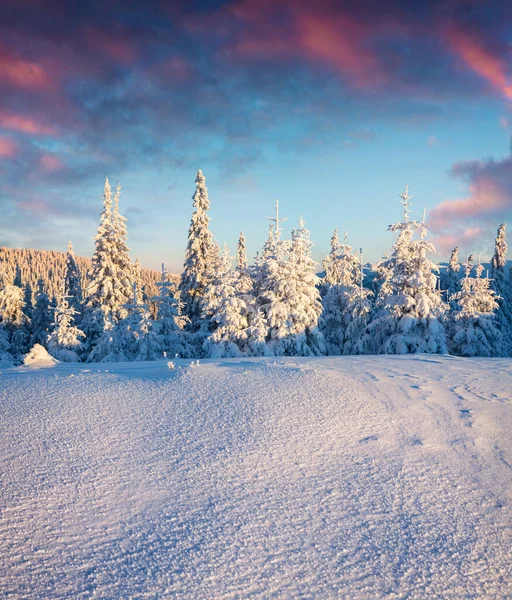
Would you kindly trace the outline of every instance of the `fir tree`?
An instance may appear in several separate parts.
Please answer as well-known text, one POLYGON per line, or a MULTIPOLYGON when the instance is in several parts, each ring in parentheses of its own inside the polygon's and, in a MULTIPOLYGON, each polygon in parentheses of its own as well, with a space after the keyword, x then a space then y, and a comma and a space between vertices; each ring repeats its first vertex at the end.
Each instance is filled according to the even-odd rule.
POLYGON ((152 299, 157 308, 157 313, 153 328, 161 352, 166 354, 166 356, 171 358, 177 355, 184 358, 189 358, 192 354, 190 346, 186 338, 186 334, 183 330, 183 318, 180 314, 180 305, 179 298, 175 297, 176 289, 175 284, 169 280, 170 279, 162 263, 162 272, 161 281, 157 284, 159 288, 159 294, 152 299))
POLYGON ((442 301, 440 292, 437 288, 438 277, 434 273, 439 270, 434 263, 428 259, 427 254, 435 252, 433 244, 425 240, 427 224, 410 220, 410 198, 407 187, 401 196, 404 209, 404 217, 403 221, 389 227, 389 231, 398 231, 399 235, 393 247, 393 253, 388 262, 390 271, 389 286, 389 295, 381 298, 372 322, 368 325, 363 342, 366 352, 394 354, 419 353, 446 353, 446 337, 442 321, 447 307, 442 301), (413 240, 413 233, 419 230, 420 240, 413 240))
POLYGON ((325 258, 323 262, 324 273, 324 277, 322 282, 322 286, 325 294, 331 285, 335 285, 339 283, 339 274, 337 269, 341 246, 339 242, 338 234, 338 230, 335 229, 331 238, 331 249, 329 254, 325 258))
POLYGON ((19 266, 20 265, 16 265, 16 271, 15 276, 13 281, 13 285, 21 289, 23 288, 23 284, 21 270, 19 266))
MULTIPOLYGON (((458 257, 459 249, 460 248, 456 247, 452 250, 448 267, 444 275, 441 279, 441 284, 445 292, 448 299, 460 289, 460 265, 458 257)), ((452 310, 456 307, 450 303, 452 310)))
POLYGON ((81 278, 81 272, 76 260, 71 241, 68 241, 68 249, 66 257, 66 261, 64 279, 64 294, 68 299, 68 303, 74 310, 74 321, 77 325, 80 322, 82 314, 82 306, 83 296, 81 278))
POLYGON ((141 304, 146 301, 143 297, 142 272, 140 260, 138 257, 133 265, 133 284, 135 284, 137 291, 137 303, 141 304))
POLYGON ((131 300, 131 287, 129 279, 132 272, 132 268, 126 244, 126 231, 125 218, 120 215, 119 208, 120 185, 117 189, 113 208, 110 185, 106 178, 103 198, 104 202, 97 234, 95 238, 95 250, 92 260, 92 269, 89 287, 87 292, 86 311, 82 325, 87 337, 86 349, 89 350, 105 329, 112 327, 126 315, 125 304, 131 300))
POLYGON ((452 295, 451 299, 457 303, 458 309, 452 313, 449 341, 451 353, 462 356, 498 356, 502 354, 501 344, 502 336, 494 321, 494 311, 498 309, 497 297, 495 291, 490 288, 491 281, 487 278, 482 278, 483 267, 480 263, 476 268, 476 277, 471 277, 473 266, 471 262, 473 257, 469 256, 465 264, 465 276, 461 281, 461 290, 452 295))
POLYGON ((48 337, 47 344, 48 352, 55 358, 60 361, 67 362, 81 362, 78 352, 81 350, 81 339, 86 336, 80 329, 73 325, 75 315, 77 314, 74 308, 68 304, 69 297, 63 293, 59 298, 55 310, 54 325, 52 331, 48 337))
POLYGON ((237 294, 236 286, 239 276, 231 271, 231 261, 227 247, 223 254, 220 267, 215 278, 206 290, 206 301, 204 309, 204 318, 209 320, 213 331, 203 344, 203 352, 206 357, 217 358, 243 356, 246 352, 247 332, 248 322, 246 304, 237 294))
POLYGON ((293 231, 291 244, 284 244, 277 235, 275 242, 274 254, 268 256, 265 265, 268 276, 263 284, 262 307, 268 323, 270 339, 269 346, 274 355, 294 355, 305 356, 326 353, 322 335, 318 328, 318 323, 322 308, 320 296, 317 286, 320 280, 315 273, 316 264, 313 260, 311 254, 312 245, 309 232, 304 226, 304 222, 301 217, 298 228, 293 231))
POLYGON ((346 233, 343 244, 338 244, 338 253, 331 258, 330 266, 336 266, 331 273, 331 283, 323 300, 322 324, 321 329, 324 335, 327 354, 334 355, 358 353, 362 351, 360 339, 368 322, 371 306, 369 298, 372 294, 370 290, 365 289, 362 284, 363 276, 362 266, 349 245, 348 245, 346 233))
POLYGON ((31 347, 36 344, 46 346, 49 330, 52 323, 52 315, 50 309, 50 301, 46 292, 44 283, 42 279, 39 279, 36 295, 36 301, 33 313, 32 322, 32 334, 30 342, 31 347))
POLYGON ((213 278, 218 260, 218 249, 209 230, 209 220, 208 211, 210 207, 207 188, 205 184, 205 179, 200 169, 195 179, 196 187, 193 199, 194 212, 192 216, 188 237, 188 242, 185 257, 184 269, 179 286, 181 299, 185 307, 185 315, 189 318, 191 330, 195 332, 201 328, 202 312, 202 298, 207 287, 213 278))
POLYGON ((32 319, 34 306, 33 305, 33 295, 32 288, 29 282, 27 282, 24 287, 24 308, 23 310, 29 322, 32 319))
POLYGON ((498 299, 498 308, 495 314, 495 323, 501 332, 503 340, 502 351, 502 356, 512 356, 512 288, 505 272, 507 261, 506 223, 502 223, 498 229, 495 241, 495 251, 490 263, 491 287, 496 292, 498 299))

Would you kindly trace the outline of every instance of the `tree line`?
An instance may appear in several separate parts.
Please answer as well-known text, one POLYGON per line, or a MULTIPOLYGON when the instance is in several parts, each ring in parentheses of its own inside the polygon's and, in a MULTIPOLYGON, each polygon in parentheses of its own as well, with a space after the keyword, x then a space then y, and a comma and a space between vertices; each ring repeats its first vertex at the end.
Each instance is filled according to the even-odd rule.
POLYGON ((33 295, 31 280, 23 280, 23 268, 17 263, 10 279, 8 267, 13 268, 12 262, 0 262, 0 362, 19 365, 28 349, 39 343, 60 361, 106 362, 159 359, 165 357, 311 356, 316 355, 446 353, 462 356, 512 356, 512 274, 507 271, 506 224, 499 226, 489 272, 470 254, 460 265, 457 247, 453 250, 448 268, 442 274, 430 257, 436 251, 428 236, 428 223, 411 219, 411 204, 407 186, 401 195, 402 219, 388 228, 397 235, 391 253, 379 262, 372 283, 366 284, 362 256, 349 245, 346 233, 341 241, 336 230, 331 238, 331 250, 324 260, 322 277, 317 275, 318 265, 313 259, 310 235, 301 216, 289 239, 284 238, 277 203, 267 239, 251 266, 247 261, 245 237, 241 232, 237 247, 235 269, 228 248, 221 251, 210 230, 210 202, 203 173, 198 170, 183 271, 178 281, 163 268, 153 294, 148 295, 139 262, 130 262, 126 221, 119 208, 121 189, 119 185, 113 195, 107 178, 93 256, 86 278, 70 243, 56 298, 52 298, 44 279, 40 277, 33 295))

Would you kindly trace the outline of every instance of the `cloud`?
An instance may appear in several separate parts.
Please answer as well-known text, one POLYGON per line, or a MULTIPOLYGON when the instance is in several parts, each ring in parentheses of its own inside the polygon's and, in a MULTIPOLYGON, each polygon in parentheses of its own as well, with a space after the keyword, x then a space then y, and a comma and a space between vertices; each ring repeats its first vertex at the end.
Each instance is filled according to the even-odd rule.
POLYGON ((0 127, 12 131, 16 131, 28 134, 37 135, 55 135, 58 131, 53 127, 40 122, 39 122, 33 117, 0 109, 0 127))
POLYGON ((13 158, 17 154, 18 146, 13 138, 8 137, 0 136, 0 158, 13 158))
POLYGON ((437 242, 445 248, 450 245, 463 244, 457 240, 476 240, 489 234, 490 230, 497 224, 506 219, 512 217, 512 156, 501 160, 475 161, 467 161, 456 163, 451 167, 451 175, 460 179, 468 185, 468 195, 463 198, 443 201, 430 212, 429 219, 433 232, 436 236, 437 242))
POLYGON ((463 61, 468 68, 488 82, 491 86, 508 100, 512 100, 512 80, 507 68, 510 61, 503 56, 497 55, 488 50, 480 40, 476 37, 456 28, 452 28, 449 32, 449 44, 454 53, 463 61))

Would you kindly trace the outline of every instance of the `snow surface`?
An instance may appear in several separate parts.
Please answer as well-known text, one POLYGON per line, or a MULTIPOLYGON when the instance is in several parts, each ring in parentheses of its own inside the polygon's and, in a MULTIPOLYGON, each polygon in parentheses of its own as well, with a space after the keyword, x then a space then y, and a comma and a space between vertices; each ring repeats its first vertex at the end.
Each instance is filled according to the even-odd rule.
POLYGON ((48 370, 24 366, 0 373, 0 467, 2 474, 0 536, 0 594, 4 598, 334 598, 511 598, 512 360, 441 357, 352 357, 226 360, 222 361, 175 361, 175 370, 169 370, 166 362, 105 365, 59 364, 48 370))

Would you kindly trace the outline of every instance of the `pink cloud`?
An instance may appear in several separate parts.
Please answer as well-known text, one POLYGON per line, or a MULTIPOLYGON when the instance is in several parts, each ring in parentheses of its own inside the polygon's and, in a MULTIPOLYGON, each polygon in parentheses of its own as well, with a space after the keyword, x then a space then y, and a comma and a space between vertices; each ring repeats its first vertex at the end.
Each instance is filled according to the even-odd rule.
POLYGON ((53 83, 50 76, 40 64, 20 58, 3 46, 0 46, 0 81, 4 85, 11 85, 18 88, 29 89, 39 89, 51 86, 53 83))
POLYGON ((64 165, 60 159, 56 155, 47 153, 42 155, 39 161, 40 166, 46 171, 56 171, 62 169, 64 165))
POLYGON ((481 227, 475 226, 477 227, 467 227, 452 233, 436 236, 434 236, 433 241, 436 247, 437 253, 447 255, 456 245, 469 252, 475 250, 475 246, 479 245, 483 234, 485 233, 481 227))
POLYGON ((507 62, 503 59, 493 54, 487 49, 482 44, 479 40, 459 29, 451 28, 448 33, 448 41, 452 50, 465 64, 470 69, 488 82, 491 86, 508 100, 512 100, 512 80, 509 76, 507 62))
POLYGON ((450 246, 461 245, 465 242, 475 241, 489 231, 497 224, 512 216, 512 157, 507 157, 498 161, 467 161, 454 164, 451 170, 452 175, 468 182, 468 195, 463 198, 443 201, 433 208, 429 215, 429 221, 438 244, 445 250, 450 246))
POLYGON ((16 143, 13 139, 8 137, 0 136, 0 158, 13 158, 17 153, 18 148, 16 143))
POLYGON ((38 122, 33 118, 28 116, 0 109, 0 127, 6 129, 36 135, 52 135, 56 134, 56 129, 54 128, 38 122))

